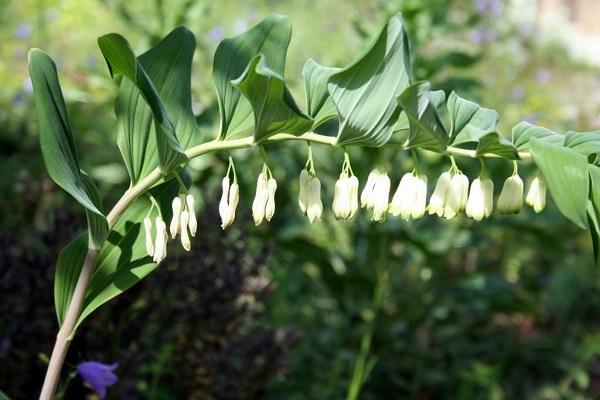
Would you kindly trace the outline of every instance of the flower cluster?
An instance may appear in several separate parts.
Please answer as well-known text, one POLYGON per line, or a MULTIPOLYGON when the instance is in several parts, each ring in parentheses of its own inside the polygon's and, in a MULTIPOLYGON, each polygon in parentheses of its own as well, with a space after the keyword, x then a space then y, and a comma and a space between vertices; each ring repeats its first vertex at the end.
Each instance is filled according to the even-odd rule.
POLYGON ((258 176, 256 188, 256 192, 252 207, 252 212, 255 225, 260 225, 265 220, 270 221, 274 215, 275 209, 275 193, 277 188, 277 184, 265 162, 263 166, 263 170, 258 176))
POLYGON ((298 200, 299 206, 303 214, 305 214, 308 218, 310 223, 321 219, 323 208, 323 204, 321 200, 321 183, 314 173, 314 171, 309 172, 305 169, 303 169, 300 174, 299 181, 299 196, 298 200))
POLYGON ((230 156, 228 172, 222 181, 222 196, 219 205, 219 212, 222 222, 221 227, 224 229, 231 225, 234 221, 237 207, 239 200, 239 187, 237 181, 237 177, 232 160, 230 156), (231 184, 229 177, 231 171, 233 174, 233 181, 231 184))

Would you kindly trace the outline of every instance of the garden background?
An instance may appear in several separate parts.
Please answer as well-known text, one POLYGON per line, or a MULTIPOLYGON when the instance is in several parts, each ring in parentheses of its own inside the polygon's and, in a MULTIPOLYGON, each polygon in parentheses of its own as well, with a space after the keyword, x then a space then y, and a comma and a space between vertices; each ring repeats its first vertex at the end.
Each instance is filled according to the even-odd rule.
MULTIPOLYGON (((242 191, 236 224, 222 232, 217 210, 221 179, 227 167, 226 155, 210 155, 190 164, 194 192, 200 203, 198 236, 190 253, 176 250, 151 276, 95 313, 81 326, 68 355, 60 395, 75 400, 91 393, 72 371, 83 360, 118 363, 119 382, 109 390, 108 399, 339 399, 361 386, 360 399, 600 399, 600 274, 594 266, 589 235, 564 219, 552 204, 539 216, 527 208, 518 216, 496 216, 479 224, 465 218, 447 221, 432 217, 408 224, 392 217, 384 224, 369 223, 365 215, 350 221, 336 221, 328 211, 321 223, 309 224, 297 207, 297 176, 306 158, 305 148, 288 144, 277 144, 269 156, 280 184, 274 221, 255 229, 250 211, 255 179, 262 162, 258 153, 246 150, 233 152, 242 191)), ((85 224, 85 217, 46 175, 38 145, 31 87, 27 72, 27 50, 39 46, 56 60, 84 169, 97 180, 111 205, 128 184, 115 139, 117 126, 112 103, 117 90, 95 41, 98 36, 115 31, 127 37, 139 55, 176 26, 183 24, 195 33, 198 44, 192 77, 194 110, 207 138, 216 135, 219 113, 211 80, 212 54, 221 39, 239 34, 272 12, 289 15, 294 29, 285 73, 293 92, 300 93, 302 63, 309 57, 326 66, 344 66, 357 56, 390 15, 402 10, 411 42, 415 76, 500 111, 502 132, 509 136, 511 128, 523 119, 561 132, 600 130, 600 31, 594 23, 600 18, 600 6, 593 0, 433 0, 361 1, 255 0, 251 1, 157 0, 3 0, 0 13, 0 387, 12 399, 32 399, 38 394, 57 326, 52 295, 56 254, 85 224)), ((327 154, 315 145, 315 164, 324 185, 325 204, 329 206, 342 154, 327 154)), ((352 152, 353 167, 362 183, 376 158, 376 152, 352 152)), ((410 157, 400 151, 389 159, 394 183, 410 166, 410 157)), ((442 157, 427 154, 427 171, 430 181, 449 165, 442 157)), ((493 176, 508 176, 511 166, 505 162, 489 162, 493 176)), ((471 178, 477 175, 479 163, 464 161, 459 165, 471 178)))

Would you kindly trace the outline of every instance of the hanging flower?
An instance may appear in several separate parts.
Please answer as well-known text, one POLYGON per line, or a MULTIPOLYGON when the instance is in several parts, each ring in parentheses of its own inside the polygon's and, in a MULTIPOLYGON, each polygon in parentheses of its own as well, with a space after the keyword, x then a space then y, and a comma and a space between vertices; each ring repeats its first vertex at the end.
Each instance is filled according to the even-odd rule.
POLYGON ((191 247, 190 237, 189 236, 188 231, 189 217, 189 213, 187 209, 186 209, 181 212, 180 217, 180 224, 181 228, 180 233, 180 239, 182 246, 186 251, 190 251, 191 247))
POLYGON ((498 212, 502 214, 516 214, 521 211, 523 202, 523 181, 516 172, 515 174, 506 179, 497 203, 498 212))
POLYGON ((196 233, 197 229, 197 221, 195 212, 194 208, 195 204, 195 200, 191 194, 187 194, 186 197, 186 205, 189 215, 189 219, 188 226, 191 236, 194 237, 196 233))
POLYGON ((450 172, 444 172, 439 177, 429 203, 428 210, 429 214, 436 214, 440 217, 444 216, 444 211, 448 190, 452 176, 450 172))
POLYGON ((457 214, 465 209, 468 197, 469 183, 467 176, 463 174, 460 171, 453 175, 448 185, 444 207, 444 212, 443 217, 449 219, 454 218, 457 214))
POLYGON ((536 213, 540 213, 545 207, 546 203, 546 196, 547 188, 544 180, 540 177, 536 176, 533 180, 528 191, 525 201, 529 205, 533 208, 536 213))
POLYGON ((343 171, 340 176, 335 185, 334 198, 332 207, 334 215, 337 219, 352 219, 358 210, 358 190, 359 182, 355 175, 349 176, 347 171, 343 171))
POLYGON ((77 372, 81 377, 84 383, 90 386, 98 395, 101 399, 105 399, 107 388, 114 385, 118 380, 118 379, 114 372, 118 365, 117 363, 110 365, 92 361, 80 363, 76 368, 77 372))
POLYGON ((181 196, 177 195, 172 201, 172 217, 169 228, 172 238, 175 239, 180 230, 180 222, 182 209, 182 205, 181 196))
POLYGON ((385 172, 377 169, 370 173, 365 186, 361 195, 361 207, 366 208, 371 212, 371 220, 380 222, 384 220, 388 210, 389 200, 390 182, 389 178, 385 172))
POLYGON ((301 172, 299 178, 299 190, 298 203, 301 210, 303 214, 306 214, 308 201, 307 197, 308 191, 308 183, 310 179, 310 176, 307 170, 304 168, 301 172))
POLYGON ((221 217, 222 223, 221 225, 222 229, 226 229, 230 225, 232 224, 235 218, 236 211, 239 200, 239 188, 237 182, 234 181, 230 186, 229 181, 229 177, 227 176, 223 178, 222 185, 223 190, 221 200, 219 206, 219 212, 221 217))
POLYGON ((154 246, 154 254, 153 259, 156 263, 160 263, 166 257, 167 253, 167 247, 168 235, 166 225, 160 216, 155 217, 156 235, 154 246))
POLYGON ((301 211, 307 216, 311 224, 322 217, 323 206, 320 195, 321 188, 321 184, 319 179, 305 169, 303 169, 300 174, 299 183, 299 198, 298 200, 301 211))
POLYGON ((275 193, 277 188, 277 184, 274 178, 268 178, 267 187, 267 201, 265 207, 265 218, 268 222, 271 220, 274 214, 275 210, 275 193))
POLYGON ((417 175, 413 172, 404 174, 393 197, 389 207, 389 213, 396 216, 400 215, 403 220, 418 219, 424 215, 426 207, 427 183, 427 177, 423 175, 417 175))
POLYGON ((260 225, 264 219, 265 215, 265 208, 268 197, 267 177, 265 173, 261 172, 258 177, 257 182, 256 188, 256 192, 252 207, 252 211, 255 225, 260 225))
POLYGON ((152 235, 152 223, 150 218, 146 217, 143 222, 145 231, 145 242, 146 250, 149 256, 152 257, 154 256, 154 245, 152 235))
POLYGON ((490 216, 493 209, 493 182, 487 178, 482 179, 477 177, 472 183, 471 186, 465 211, 467 216, 479 221, 490 216))

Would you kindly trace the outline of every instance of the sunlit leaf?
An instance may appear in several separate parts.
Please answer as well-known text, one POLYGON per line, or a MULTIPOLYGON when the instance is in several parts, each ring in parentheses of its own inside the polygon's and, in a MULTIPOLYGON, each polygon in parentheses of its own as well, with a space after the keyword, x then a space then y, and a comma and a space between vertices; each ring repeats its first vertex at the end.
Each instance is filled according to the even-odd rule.
POLYGON ((565 137, 549 129, 530 124, 530 123, 524 121, 513 127, 512 133, 512 141, 518 150, 525 150, 529 148, 529 143, 531 138, 537 138, 547 143, 562 144, 565 137))
POLYGON ((276 133, 303 134, 312 128, 313 120, 299 109, 285 84, 283 77, 271 69, 263 55, 259 55, 251 60, 246 71, 236 80, 231 83, 242 93, 251 104, 254 117, 254 140, 257 144, 276 133))
POLYGON ((341 120, 336 144, 358 144, 368 146, 381 146, 389 140, 400 113, 397 98, 411 82, 408 41, 401 16, 398 14, 390 19, 376 39, 356 61, 331 76, 329 80, 328 88, 341 120))
POLYGON ((512 142, 502 137, 496 132, 491 132, 481 137, 478 142, 476 150, 476 155, 493 154, 506 158, 515 160, 519 158, 519 154, 512 142))
POLYGON ((564 142, 564 146, 571 148, 576 151, 582 154, 588 155, 600 152, 600 131, 594 131, 592 132, 569 132, 565 135, 564 142))
POLYGON ((260 54, 264 56, 270 69, 280 76, 284 76, 285 63, 287 50, 291 37, 291 25, 287 17, 280 15, 271 15, 246 32, 233 38, 223 40, 218 46, 214 54, 213 69, 213 81, 216 88, 221 119, 221 124, 219 138, 224 139, 248 134, 252 134, 254 122, 252 108, 250 104, 233 85, 232 81, 238 79, 247 68, 250 61, 260 54))
POLYGON ((341 70, 338 68, 332 68, 321 66, 313 60, 309 58, 304 65, 302 75, 303 75, 308 113, 314 120, 313 125, 313 129, 325 122, 338 116, 337 111, 329 93, 327 87, 327 83, 331 75, 341 70))
MULTIPOLYGON (((169 115, 157 90, 140 61, 136 57, 126 39, 118 34, 112 33, 98 38, 98 44, 106 60, 112 75, 120 74, 128 79, 136 86, 152 113, 156 134, 156 146, 160 168, 165 172, 169 172, 187 159, 177 137, 173 120, 169 115)), ((143 121, 137 121, 141 123, 142 129, 146 129, 143 125, 143 121)))
POLYGON ((455 146, 463 143, 472 142, 477 142, 483 137, 489 134, 497 131, 497 127, 499 116, 495 110, 484 108, 473 102, 460 97, 453 91, 448 98, 447 106, 450 118, 451 127, 450 128, 450 143, 455 146))
MULTIPOLYGON (((195 49, 195 39, 192 33, 185 28, 179 26, 152 48, 137 58, 142 67, 147 74, 173 123, 177 138, 182 148, 187 148, 194 141, 198 141, 201 136, 192 111, 191 100, 191 70, 192 60, 195 49)), ((119 124, 117 141, 133 184, 158 166, 158 156, 156 142, 156 135, 151 134, 153 114, 134 83, 129 79, 123 79, 115 103, 115 110, 119 124)))
POLYGON ((552 198, 562 214, 584 230, 587 226, 586 210, 589 191, 589 181, 587 163, 587 158, 572 149, 548 143, 540 139, 532 137, 529 143, 529 147, 534 160, 542 174, 552 198))

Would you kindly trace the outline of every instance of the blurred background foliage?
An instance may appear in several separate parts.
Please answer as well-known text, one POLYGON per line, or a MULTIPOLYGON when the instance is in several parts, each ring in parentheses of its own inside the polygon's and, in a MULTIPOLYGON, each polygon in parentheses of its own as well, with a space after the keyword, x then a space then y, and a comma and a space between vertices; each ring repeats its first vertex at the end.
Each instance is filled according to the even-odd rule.
MULTIPOLYGON (((108 399, 241 399, 250 398, 305 399, 600 399, 600 279, 593 263, 588 235, 564 220, 552 205, 540 216, 528 209, 513 218, 496 216, 479 224, 463 218, 450 221, 431 218, 408 224, 392 218, 383 224, 370 224, 363 215, 351 222, 337 222, 328 212, 321 223, 309 225, 297 209, 297 175, 307 156, 304 145, 287 143, 267 147, 279 186, 276 216, 270 225, 254 228, 249 211, 261 157, 250 150, 233 152, 242 189, 238 219, 231 229, 221 232, 216 208, 227 155, 216 155, 194 160, 189 168, 200 203, 200 237, 189 254, 175 253, 143 282, 101 309, 82 326, 69 353, 63 383, 80 361, 118 362, 119 383, 109 390, 108 399)), ((294 31, 285 75, 297 97, 302 98, 301 67, 309 56, 327 66, 343 66, 353 59, 390 15, 402 10, 411 41, 415 76, 445 90, 454 90, 500 112, 503 134, 523 119, 561 131, 597 129, 600 125, 599 67, 570 57, 568 42, 547 39, 534 18, 525 18, 528 1, 470 0, 322 1, 293 0, 209 1, 197 0, 4 0, 0 14, 0 335, 0 388, 14 400, 36 397, 56 328, 52 296, 52 280, 57 252, 85 223, 83 216, 45 174, 38 146, 26 61, 29 47, 41 47, 56 59, 83 165, 100 183, 111 205, 128 184, 115 141, 116 122, 112 106, 116 89, 96 44, 96 37, 113 30, 126 36, 139 54, 176 26, 184 24, 196 34, 198 45, 192 82, 194 111, 208 138, 216 133, 218 113, 210 76, 213 51, 221 39, 240 33, 273 11, 291 16, 294 31)), ((324 185, 325 203, 329 203, 343 153, 314 145, 316 166, 324 185)), ((447 159, 422 152, 421 159, 431 183, 448 166, 447 159)), ((407 154, 386 152, 391 177, 395 183, 411 164, 407 154)), ((353 168, 364 181, 375 155, 369 150, 352 151, 353 168)), ((76 376, 60 388, 61 397, 76 399, 90 393, 76 376)), ((489 162, 497 187, 511 169, 504 161, 489 162)), ((472 178, 478 173, 477 161, 459 160, 460 167, 472 178)))

